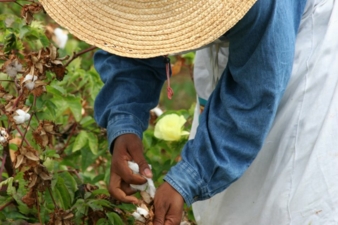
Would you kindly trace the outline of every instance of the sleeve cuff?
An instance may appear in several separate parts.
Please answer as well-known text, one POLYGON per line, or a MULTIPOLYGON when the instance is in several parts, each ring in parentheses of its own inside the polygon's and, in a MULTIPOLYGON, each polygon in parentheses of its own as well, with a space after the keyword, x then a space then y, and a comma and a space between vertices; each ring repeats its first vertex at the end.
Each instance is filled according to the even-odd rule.
POLYGON ((119 115, 121 116, 117 116, 110 120, 110 123, 109 123, 107 128, 108 142, 110 145, 110 149, 113 142, 119 135, 130 133, 138 135, 141 140, 143 136, 143 134, 142 125, 138 119, 132 115, 119 115))
POLYGON ((208 193, 207 188, 203 181, 200 177, 198 173, 193 169, 191 165, 181 160, 178 164, 171 168, 167 175, 163 179, 170 184, 173 188, 181 194, 185 201, 189 207, 193 202, 206 199, 210 197, 208 193))

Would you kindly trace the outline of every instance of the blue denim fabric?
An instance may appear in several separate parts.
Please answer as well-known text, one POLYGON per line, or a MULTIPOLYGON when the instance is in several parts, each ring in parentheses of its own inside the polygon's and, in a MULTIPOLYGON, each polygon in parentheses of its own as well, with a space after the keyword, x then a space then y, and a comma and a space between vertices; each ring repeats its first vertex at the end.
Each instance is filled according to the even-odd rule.
MULTIPOLYGON (((291 73, 293 61, 296 35, 306 0, 259 0, 242 20, 224 35, 230 42, 228 64, 215 90, 209 99, 204 111, 201 116, 195 139, 188 142, 183 149, 181 161, 169 171, 165 178, 183 197, 188 205, 196 201, 209 198, 225 189, 242 175, 252 162, 259 151, 271 126, 280 100, 286 87, 291 73)), ((163 57, 147 59, 133 59, 116 56, 99 50, 94 57, 95 66, 105 84, 98 96, 95 103, 95 117, 99 125, 107 128, 110 144, 118 136, 125 133, 136 133, 140 138, 147 126, 149 115, 148 111, 157 105, 161 88, 166 78, 163 57)))

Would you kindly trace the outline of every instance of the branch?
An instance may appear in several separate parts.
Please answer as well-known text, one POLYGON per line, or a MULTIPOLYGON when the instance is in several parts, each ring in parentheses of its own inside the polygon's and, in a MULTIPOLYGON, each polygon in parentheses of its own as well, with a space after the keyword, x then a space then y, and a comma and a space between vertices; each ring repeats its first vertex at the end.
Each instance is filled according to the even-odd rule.
POLYGON ((88 48, 77 53, 74 53, 72 57, 68 60, 64 66, 65 67, 66 67, 75 59, 81 55, 82 55, 93 50, 97 48, 96 46, 92 46, 88 48))

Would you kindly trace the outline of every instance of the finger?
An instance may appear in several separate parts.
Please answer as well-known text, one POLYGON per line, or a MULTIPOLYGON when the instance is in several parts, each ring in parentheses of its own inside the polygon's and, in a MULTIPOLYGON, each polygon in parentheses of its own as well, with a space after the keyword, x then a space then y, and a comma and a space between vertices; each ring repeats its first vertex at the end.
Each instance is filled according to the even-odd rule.
POLYGON ((152 178, 153 175, 147 161, 146 160, 143 153, 143 148, 140 147, 143 145, 136 145, 135 148, 142 148, 134 151, 134 149, 129 151, 129 153, 131 156, 134 162, 138 164, 139 168, 139 173, 144 176, 148 178, 152 178))
POLYGON ((127 183, 128 184, 143 184, 147 182, 147 180, 143 177, 141 175, 135 174, 132 171, 129 167, 128 165, 128 161, 126 160, 120 159, 122 160, 114 160, 114 156, 113 154, 112 159, 110 174, 116 174, 123 179, 123 181, 127 183))
POLYGON ((127 195, 132 195, 138 192, 138 190, 133 188, 128 184, 123 181, 121 183, 121 190, 127 195))
POLYGON ((136 197, 131 195, 127 195, 120 189, 114 189, 114 191, 112 192, 110 192, 112 198, 121 202, 128 203, 138 204, 139 202, 139 201, 136 197))
POLYGON ((166 211, 165 207, 156 207, 156 205, 154 209, 155 213, 153 221, 154 225, 164 225, 165 215, 166 215, 166 211))
POLYGON ((128 196, 133 193, 133 192, 129 186, 129 189, 125 183, 124 183, 120 177, 115 174, 111 174, 110 178, 109 187, 108 189, 111 196, 113 198, 119 201, 127 203, 138 203, 138 199, 137 198, 133 196, 128 196))

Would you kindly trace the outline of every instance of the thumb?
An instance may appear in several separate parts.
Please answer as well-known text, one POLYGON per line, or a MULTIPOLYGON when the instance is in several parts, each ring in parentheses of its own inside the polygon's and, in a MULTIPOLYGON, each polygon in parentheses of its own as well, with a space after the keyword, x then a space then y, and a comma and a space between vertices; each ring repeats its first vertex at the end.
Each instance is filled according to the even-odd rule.
POLYGON ((148 178, 152 178, 153 174, 152 175, 151 169, 146 160, 143 154, 143 151, 130 151, 130 154, 134 162, 138 164, 139 168, 139 173, 143 176, 147 177, 148 178))

